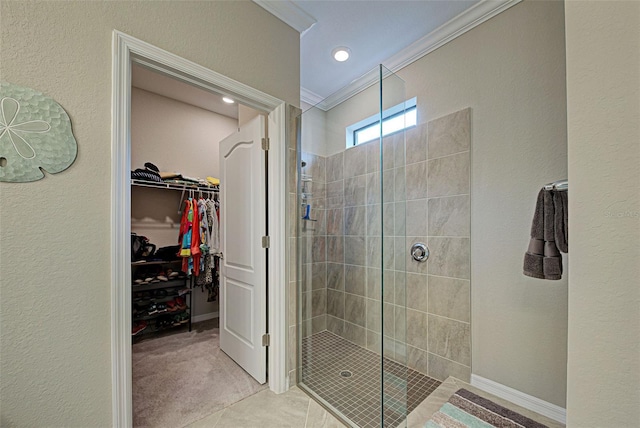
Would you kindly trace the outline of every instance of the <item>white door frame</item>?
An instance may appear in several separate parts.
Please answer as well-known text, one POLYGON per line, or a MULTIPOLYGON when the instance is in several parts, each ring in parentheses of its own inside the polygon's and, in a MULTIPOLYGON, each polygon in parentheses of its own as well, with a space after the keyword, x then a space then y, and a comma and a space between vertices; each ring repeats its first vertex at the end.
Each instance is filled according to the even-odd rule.
POLYGON ((131 144, 130 138, 131 66, 134 62, 164 74, 213 92, 231 96, 239 102, 255 109, 269 114, 269 128, 270 148, 268 152, 269 166, 268 176, 270 251, 268 269, 269 294, 268 299, 269 313, 267 322, 271 338, 268 354, 268 381, 271 390, 280 394, 288 389, 286 358, 285 244, 286 186, 285 176, 286 142, 285 105, 283 101, 152 45, 118 31, 114 29, 112 43, 112 124, 111 167, 111 338, 112 370, 112 426, 126 428, 132 426, 131 300, 130 217, 130 196, 131 144))

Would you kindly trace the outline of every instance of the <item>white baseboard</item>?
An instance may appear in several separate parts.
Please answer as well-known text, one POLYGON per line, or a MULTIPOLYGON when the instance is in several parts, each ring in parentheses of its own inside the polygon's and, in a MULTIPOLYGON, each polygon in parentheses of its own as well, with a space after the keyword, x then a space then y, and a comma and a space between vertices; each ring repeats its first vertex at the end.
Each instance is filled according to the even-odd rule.
POLYGON ((524 408, 535 412, 566 425, 566 409, 509 387, 488 379, 472 374, 471 377, 471 385, 496 396, 509 401, 524 408))
POLYGON ((219 317, 219 312, 210 312, 212 313, 201 314, 203 315, 194 316, 192 319, 192 323, 194 323, 208 320, 219 317))

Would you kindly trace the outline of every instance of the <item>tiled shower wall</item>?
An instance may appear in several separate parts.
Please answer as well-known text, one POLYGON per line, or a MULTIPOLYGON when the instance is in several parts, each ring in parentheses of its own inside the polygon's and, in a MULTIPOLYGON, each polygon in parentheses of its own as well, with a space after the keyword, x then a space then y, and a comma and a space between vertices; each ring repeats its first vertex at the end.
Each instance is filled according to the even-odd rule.
POLYGON ((357 146, 326 158, 302 152, 302 158, 307 164, 302 173, 311 176, 311 218, 318 222, 303 222, 301 237, 303 243, 302 286, 301 301, 305 336, 326 329, 364 347, 379 353, 382 334, 385 355, 442 381, 450 374, 468 382, 470 374, 470 108, 420 125, 406 132, 406 139, 399 135, 387 137, 383 142, 382 178, 384 189, 380 196, 380 155, 378 142, 357 146), (410 258, 408 248, 415 242, 426 242, 432 252, 428 263, 417 263, 410 258), (379 220, 382 212, 384 224, 379 220))

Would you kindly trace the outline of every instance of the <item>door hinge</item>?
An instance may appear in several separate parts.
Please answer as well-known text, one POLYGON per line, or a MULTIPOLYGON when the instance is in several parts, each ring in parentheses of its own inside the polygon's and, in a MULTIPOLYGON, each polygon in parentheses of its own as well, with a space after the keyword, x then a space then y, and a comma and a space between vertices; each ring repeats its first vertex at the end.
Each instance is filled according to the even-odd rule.
POLYGON ((262 148, 264 151, 268 151, 270 148, 270 141, 268 137, 264 137, 266 138, 262 138, 262 148))
POLYGON ((270 237, 268 236, 263 236, 262 239, 262 248, 269 248, 270 246, 270 237))
POLYGON ((262 345, 263 347, 270 346, 270 334, 267 333, 262 335, 262 345))

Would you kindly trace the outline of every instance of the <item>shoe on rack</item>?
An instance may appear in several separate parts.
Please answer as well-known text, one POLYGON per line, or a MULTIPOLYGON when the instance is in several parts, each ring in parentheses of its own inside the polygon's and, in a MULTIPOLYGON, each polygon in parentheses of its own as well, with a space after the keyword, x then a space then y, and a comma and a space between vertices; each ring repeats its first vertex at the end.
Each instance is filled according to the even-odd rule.
POLYGON ((165 303, 157 303, 156 305, 158 314, 159 313, 162 313, 167 312, 167 307, 165 303))
POLYGON ((149 305, 147 309, 148 314, 151 315, 158 313, 157 305, 154 303, 153 303, 149 305))
POLYGON ((175 300, 176 306, 177 306, 179 310, 183 310, 187 309, 186 303, 184 299, 181 297, 176 297, 175 300))
POLYGON ((166 307, 168 312, 174 312, 178 311, 178 308, 176 304, 175 300, 170 300, 166 302, 165 301, 166 307))
POLYGON ((167 275, 169 279, 173 279, 179 276, 179 272, 175 271, 173 271, 170 269, 167 270, 167 275))
POLYGON ((156 276, 156 280, 157 279, 164 282, 168 281, 168 279, 164 272, 162 271, 156 276))
POLYGON ((136 321, 133 326, 132 331, 132 336, 135 336, 139 334, 144 330, 146 329, 148 325, 146 321, 142 320, 143 321, 136 321))
POLYGON ((188 323, 190 319, 190 315, 188 311, 187 311, 180 314, 179 315, 181 318, 180 323, 183 324, 188 323))

